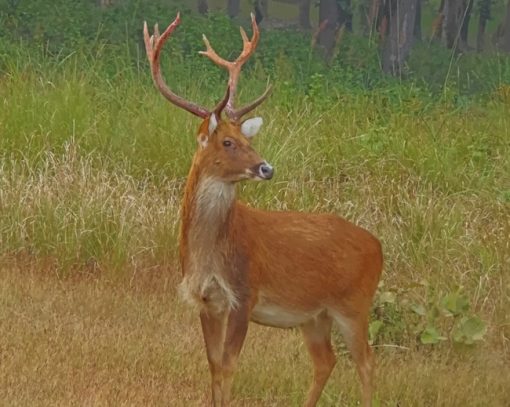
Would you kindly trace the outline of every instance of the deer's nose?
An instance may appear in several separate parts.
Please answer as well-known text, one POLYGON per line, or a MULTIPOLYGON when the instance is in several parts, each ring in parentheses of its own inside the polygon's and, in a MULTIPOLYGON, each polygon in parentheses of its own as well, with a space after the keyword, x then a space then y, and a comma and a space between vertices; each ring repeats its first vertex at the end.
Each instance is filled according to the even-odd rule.
POLYGON ((268 180, 272 178, 274 171, 272 166, 266 162, 265 161, 260 164, 259 163, 258 173, 259 177, 265 180, 268 180))

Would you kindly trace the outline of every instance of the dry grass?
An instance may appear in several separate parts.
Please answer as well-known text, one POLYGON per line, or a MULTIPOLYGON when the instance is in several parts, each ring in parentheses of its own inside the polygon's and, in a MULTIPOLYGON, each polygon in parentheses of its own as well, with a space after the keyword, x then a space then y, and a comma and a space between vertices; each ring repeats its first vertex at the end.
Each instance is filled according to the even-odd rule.
MULTIPOLYGON (((62 279, 51 273, 43 273, 28 266, 12 267, 4 263, 0 270, 0 345, 1 364, 0 377, 0 398, 5 406, 92 405, 202 406, 208 399, 209 376, 197 317, 176 300, 174 287, 176 280, 173 273, 162 269, 124 279, 86 276, 62 279)), ((430 350, 415 350, 387 347, 376 347, 378 361, 378 398, 383 406, 505 406, 510 398, 510 375, 509 354, 487 344, 474 351, 457 351, 447 347, 430 350)), ((234 393, 236 406, 294 406, 303 401, 310 374, 310 365, 298 331, 274 329, 251 325, 236 377, 234 393)), ((357 404, 358 382, 348 356, 342 355, 321 400, 321 406, 357 404)))
MULTIPOLYGON (((174 295, 178 279, 175 258, 179 202, 184 179, 195 144, 192 135, 197 124, 184 113, 168 107, 145 80, 133 78, 100 81, 94 69, 84 72, 72 69, 60 72, 14 72, 1 78, 0 128, 0 405, 205 405, 208 398, 209 377, 197 317, 179 303, 174 295)), ((373 231, 382 240, 386 259, 382 289, 396 296, 396 306, 377 315, 386 330, 376 342, 379 363, 378 398, 383 406, 505 406, 510 398, 510 282, 509 278, 510 250, 510 156, 508 103, 498 98, 458 110, 452 103, 425 101, 413 97, 391 98, 383 91, 368 95, 337 95, 325 104, 322 97, 290 97, 279 89, 259 112, 267 121, 255 147, 275 166, 277 173, 273 182, 239 187, 245 200, 258 207, 337 213, 373 231), (451 340, 429 347, 418 345, 417 337, 425 322, 418 323, 410 305, 422 304, 429 312, 445 294, 459 291, 469 300, 470 312, 480 315, 489 328, 484 341, 471 348, 458 348, 451 340)), ((237 405, 294 406, 302 403, 310 376, 308 359, 298 333, 251 326, 233 391, 237 405)), ((348 356, 341 357, 321 401, 322 405, 357 405, 358 382, 348 356)), ((195 83, 186 90, 193 95, 204 91, 195 83)), ((437 324, 447 336, 451 319, 437 324)))

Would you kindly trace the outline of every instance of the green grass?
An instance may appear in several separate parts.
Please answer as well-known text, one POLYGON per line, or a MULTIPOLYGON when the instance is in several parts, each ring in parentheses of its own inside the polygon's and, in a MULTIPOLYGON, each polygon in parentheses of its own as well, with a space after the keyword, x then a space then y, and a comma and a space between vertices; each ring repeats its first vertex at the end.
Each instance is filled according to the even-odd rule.
MULTIPOLYGON (((173 298, 179 277, 175 259, 180 197, 193 151, 198 120, 171 106, 154 90, 144 66, 122 69, 114 76, 104 74, 103 59, 76 55, 59 62, 10 60, 0 79, 0 241, 2 307, 0 351, 6 356, 0 388, 9 405, 21 405, 37 400, 40 405, 77 403, 106 404, 163 404, 202 405, 207 398, 208 376, 196 318, 173 298)), ((376 343, 380 359, 378 396, 382 405, 503 405, 508 398, 508 368, 499 363, 509 356, 510 281, 508 277, 510 222, 510 107, 507 86, 460 104, 455 96, 428 97, 404 84, 366 92, 317 87, 308 93, 277 81, 273 96, 258 111, 266 123, 253 145, 277 170, 272 182, 240 185, 241 198, 260 208, 337 213, 371 230, 383 242, 385 259, 382 291, 396 295, 394 307, 383 304, 375 311, 386 326, 376 343), (459 290, 468 298, 471 309, 489 325, 483 343, 467 348, 448 341, 428 348, 416 341, 421 327, 408 305, 421 304, 429 308, 446 294, 459 290)), ((235 398, 245 405, 296 405, 304 399, 309 366, 298 333, 256 328, 248 339, 235 388, 235 398), (273 355, 267 348, 286 350, 273 355)), ((342 359, 321 404, 355 405, 358 395, 356 376, 347 358, 342 359)), ((211 106, 224 88, 217 76, 199 78, 179 71, 170 81, 189 97, 211 106)), ((265 77, 255 72, 241 84, 245 100, 264 89, 265 77)), ((438 323, 447 334, 450 319, 438 323)))

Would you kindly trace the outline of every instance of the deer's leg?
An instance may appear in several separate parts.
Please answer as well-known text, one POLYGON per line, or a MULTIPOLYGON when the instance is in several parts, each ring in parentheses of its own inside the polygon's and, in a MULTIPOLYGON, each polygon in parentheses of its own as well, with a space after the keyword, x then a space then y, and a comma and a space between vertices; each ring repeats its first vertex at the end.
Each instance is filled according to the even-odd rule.
POLYGON ((223 374, 222 364, 223 354, 223 347, 225 335, 227 313, 216 314, 207 312, 205 310, 200 313, 200 317, 202 328, 211 375, 212 385, 212 405, 215 407, 220 407, 222 404, 223 395, 222 397, 223 374))
POLYGON ((347 347, 350 352, 361 380, 362 390, 362 407, 369 407, 372 405, 373 385, 374 378, 375 362, 372 350, 368 342, 368 315, 364 316, 359 315, 357 319, 344 318, 341 314, 335 313, 334 318, 338 323, 341 332, 347 347))
POLYGON ((309 390, 305 404, 306 407, 311 407, 315 406, 331 373, 336 363, 336 358, 331 343, 331 335, 332 319, 325 312, 316 318, 304 324, 301 328, 304 338, 305 343, 310 354, 313 363, 314 371, 313 381, 309 390))
POLYGON ((246 336, 249 322, 249 305, 241 303, 237 308, 230 311, 228 318, 223 354, 223 405, 225 406, 229 404, 234 372, 236 367, 238 358, 246 336))

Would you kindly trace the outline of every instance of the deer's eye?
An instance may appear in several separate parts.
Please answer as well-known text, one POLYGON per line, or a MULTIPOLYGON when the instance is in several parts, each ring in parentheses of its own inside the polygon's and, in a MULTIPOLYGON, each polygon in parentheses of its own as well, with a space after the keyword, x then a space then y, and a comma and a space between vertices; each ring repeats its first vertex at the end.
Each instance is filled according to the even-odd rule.
POLYGON ((229 140, 224 140, 223 142, 223 146, 226 147, 230 147, 232 144, 233 143, 229 140))

